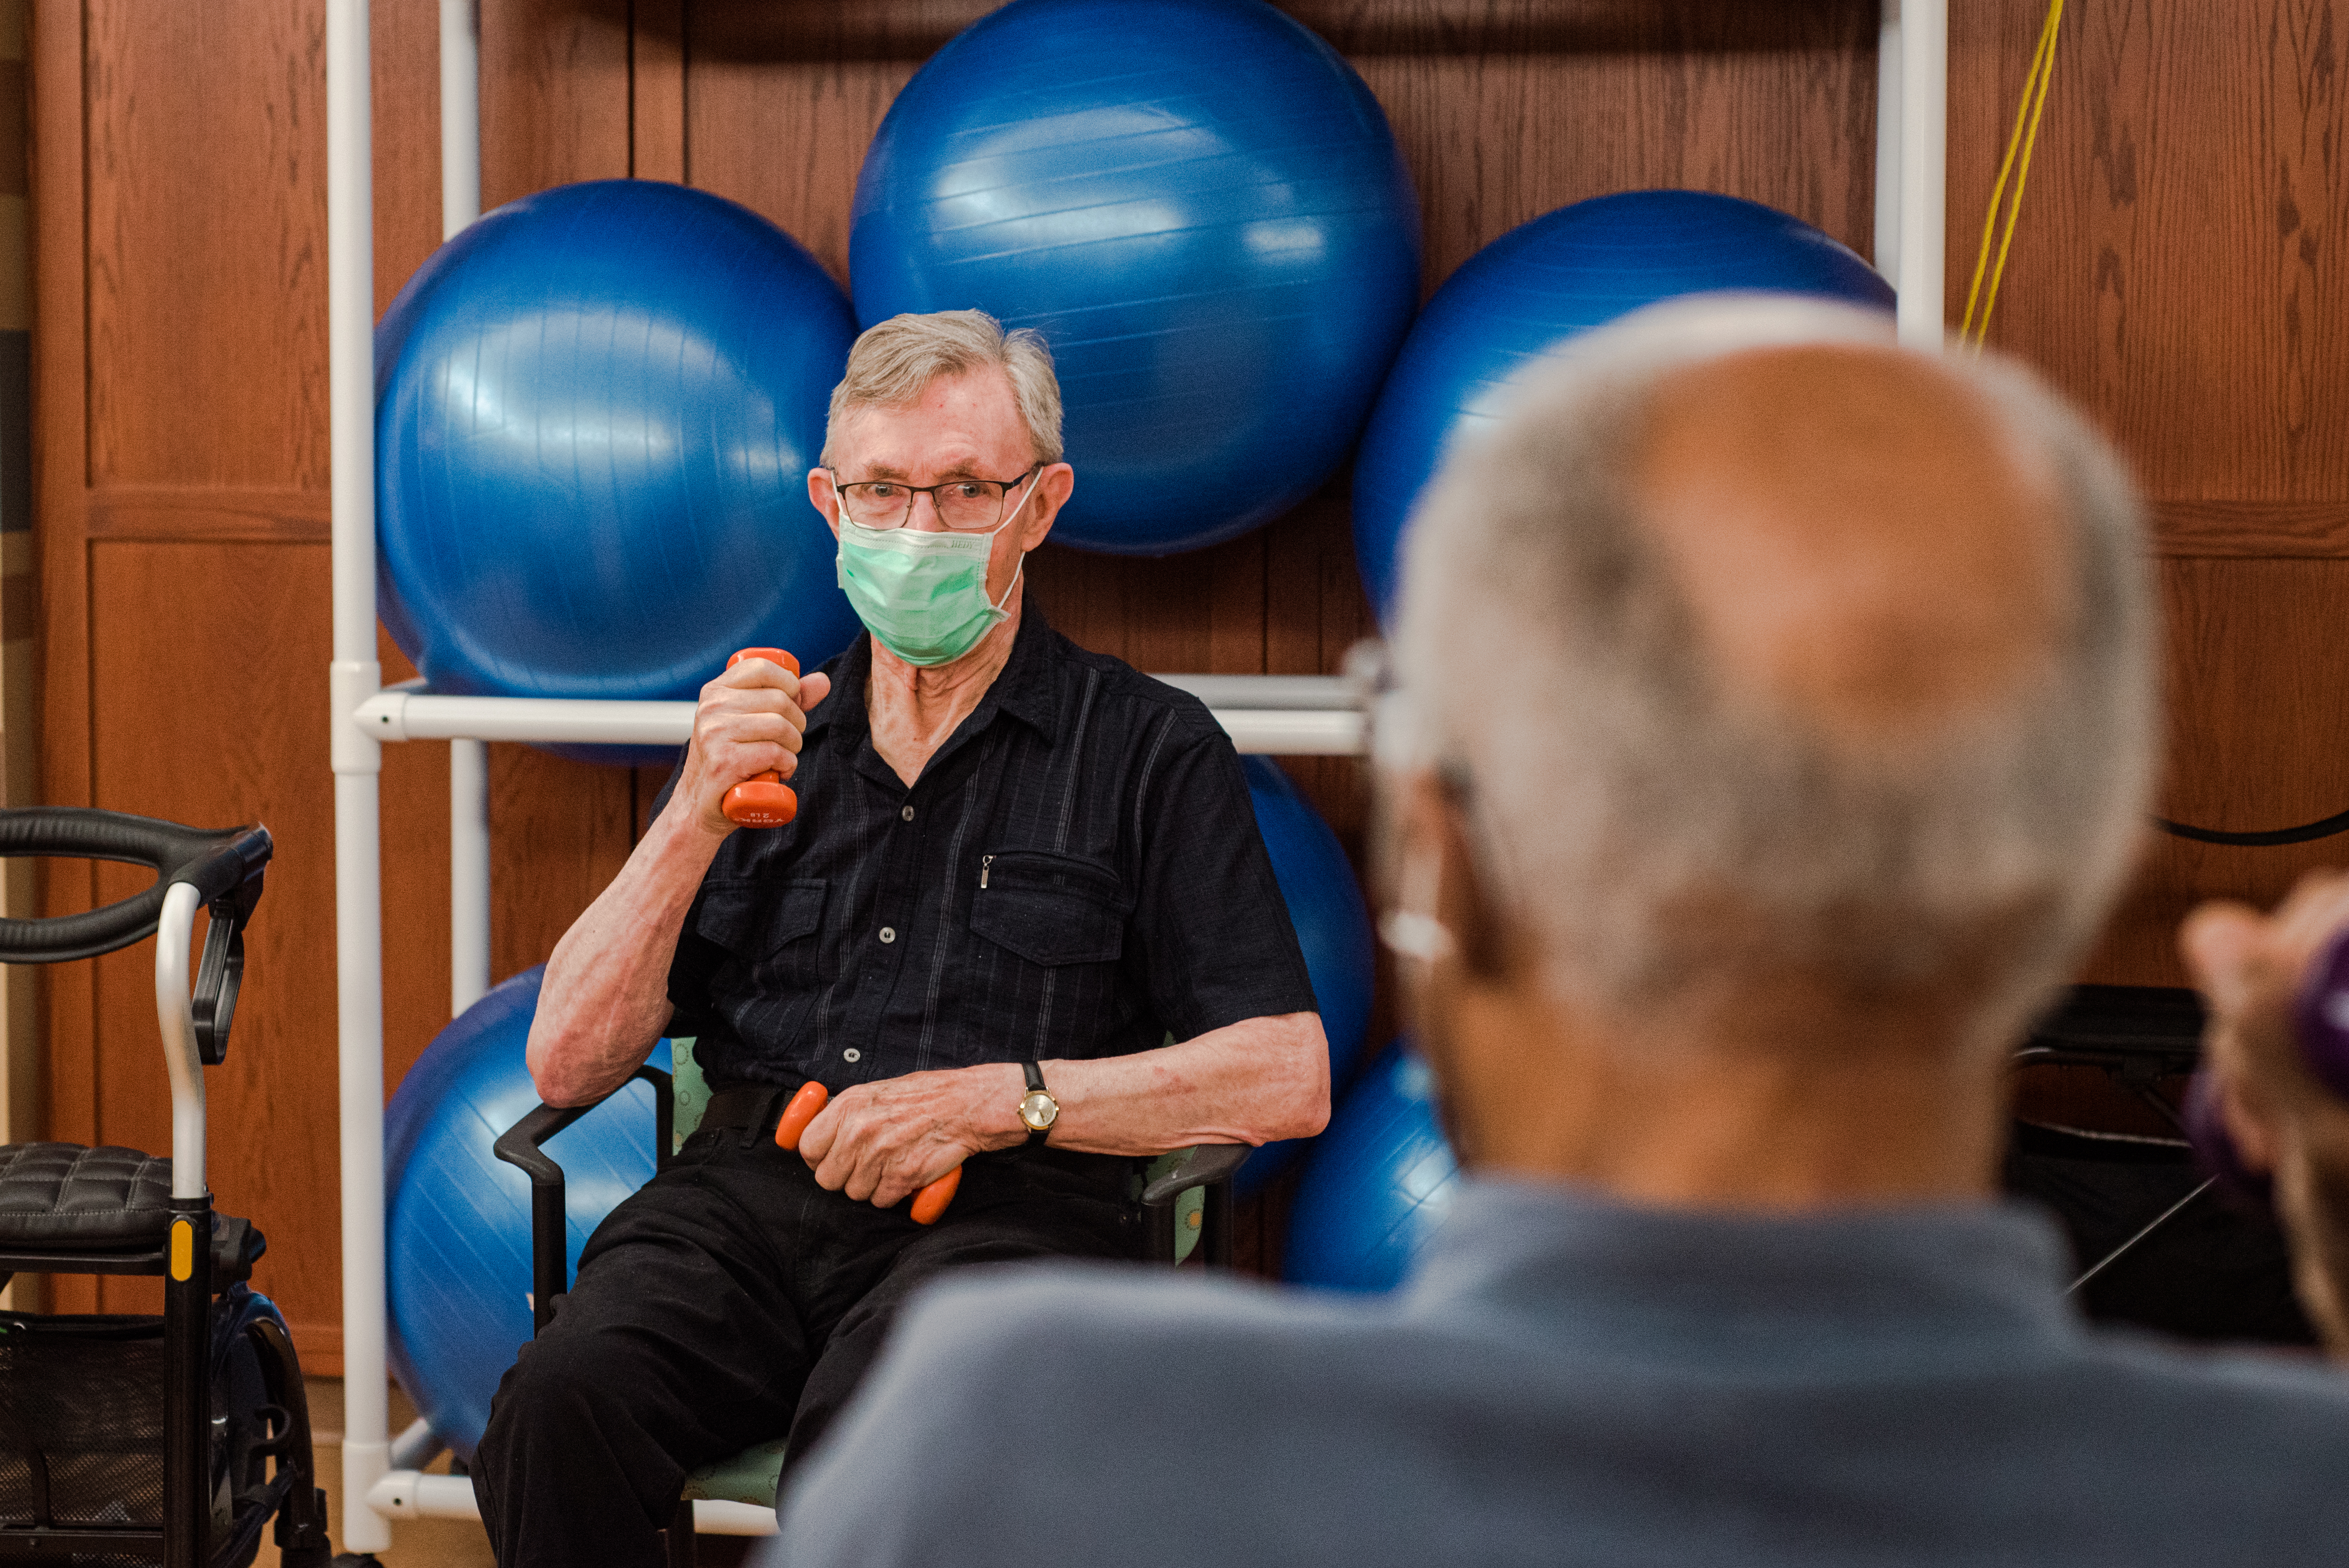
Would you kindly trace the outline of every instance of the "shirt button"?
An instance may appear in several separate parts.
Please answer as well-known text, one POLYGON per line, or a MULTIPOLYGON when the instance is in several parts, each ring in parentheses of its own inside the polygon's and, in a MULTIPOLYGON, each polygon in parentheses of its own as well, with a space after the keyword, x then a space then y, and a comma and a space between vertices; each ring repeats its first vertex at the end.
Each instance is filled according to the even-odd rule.
POLYGON ((885 926, 879 930, 879 939, 884 944, 892 944, 895 941, 896 934, 893 927, 885 926))
POLYGON ((849 1047, 843 1051, 843 1060, 852 1064, 857 1062, 861 1057, 861 1051, 854 1047, 849 1047))
POLYGON ((909 803, 901 810, 901 817, 903 820, 910 822, 915 817, 915 810, 909 803))

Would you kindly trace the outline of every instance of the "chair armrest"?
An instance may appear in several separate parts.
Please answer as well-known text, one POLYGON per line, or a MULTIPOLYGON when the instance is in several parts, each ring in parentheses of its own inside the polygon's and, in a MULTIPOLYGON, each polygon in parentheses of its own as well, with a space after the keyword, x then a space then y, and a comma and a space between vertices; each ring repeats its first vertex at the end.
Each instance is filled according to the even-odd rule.
POLYGON ((1141 1200, 1145 1208, 1173 1204, 1184 1191, 1228 1181, 1255 1148, 1247 1144, 1199 1144, 1173 1153, 1163 1162, 1166 1167, 1154 1175, 1145 1185, 1141 1200))
POLYGON ((1229 1266, 1232 1250, 1232 1175, 1254 1150, 1247 1144, 1201 1144, 1163 1155, 1147 1168, 1141 1198, 1143 1223, 1143 1255, 1146 1261, 1180 1264, 1203 1240, 1206 1246, 1206 1261, 1213 1266, 1229 1266))
MULTIPOLYGON (((558 1108, 543 1103, 502 1134, 492 1145, 497 1159, 523 1170, 532 1182, 532 1298, 534 1335, 553 1321, 559 1300, 568 1287, 567 1270, 565 1184, 563 1170, 542 1146, 610 1098, 608 1094, 585 1105, 558 1108)), ((670 1075, 647 1064, 630 1076, 651 1084, 655 1098, 656 1169, 666 1165, 670 1158, 674 1109, 670 1075)))

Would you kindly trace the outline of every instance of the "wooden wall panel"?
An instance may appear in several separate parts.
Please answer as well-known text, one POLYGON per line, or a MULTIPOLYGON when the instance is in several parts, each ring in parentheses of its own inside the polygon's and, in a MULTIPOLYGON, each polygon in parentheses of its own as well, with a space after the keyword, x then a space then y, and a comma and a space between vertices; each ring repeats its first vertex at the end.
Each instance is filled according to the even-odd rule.
MULTIPOLYGON (((327 560, 322 545, 109 542, 91 546, 92 677, 98 690, 139 696, 99 704, 93 717, 94 805, 210 826, 265 821, 278 844, 247 946, 251 983, 242 996, 227 1062, 208 1073, 212 1186, 223 1210, 254 1219, 274 1241, 254 1283, 304 1320, 335 1300, 338 1259, 316 1218, 331 1217, 336 1178, 332 971, 319 972, 316 913, 333 906, 331 799, 315 782, 326 775, 327 560)), ((154 1009, 152 940, 99 960, 98 1138, 150 1150, 170 1148, 169 1099, 154 1009)), ((132 868, 108 865, 98 879, 100 898, 124 898, 152 881, 132 868)), ((113 1280, 103 1292, 109 1310, 142 1293, 156 1282, 113 1280)))
MULTIPOLYGON (((2168 630, 2168 763, 2161 811, 2174 820, 2235 830, 2280 827, 2325 817, 2349 807, 2349 748, 2341 744, 2349 704, 2349 662, 2322 655, 2349 601, 2349 561, 2170 560, 2160 564, 2168 630)), ((2216 847, 2147 830, 2141 875, 2089 967, 2093 976, 2120 983, 2184 985, 2174 944, 2178 921, 2201 897, 2228 896, 2271 903, 2310 868, 2344 863, 2344 840, 2269 848, 2216 847)))
POLYGON ((1875 5, 1848 3, 1788 6, 1551 5, 1534 0, 1471 7, 1432 0, 1370 5, 1309 0, 1282 7, 1321 27, 1365 76, 1395 128, 1419 187, 1426 232, 1425 274, 1430 291, 1481 246, 1516 225, 1572 201, 1633 188, 1676 187, 1713 191, 1766 202, 1804 219, 1866 254, 1873 236, 1875 5))
POLYGON ((322 10, 305 0, 158 6, 138 0, 94 0, 86 7, 88 165, 88 473, 89 481, 322 488, 326 484, 322 10))
POLYGON ((612 13, 560 0, 493 0, 481 5, 481 198, 484 211, 552 186, 583 180, 626 177, 630 172, 629 109, 629 36, 625 8, 612 13))
MULTIPOLYGON (((2250 0, 2222 14, 2175 3, 2070 8, 1991 341, 2046 372, 2116 438, 2151 497, 2167 612, 2168 762, 2160 810, 2170 818, 2233 830, 2292 826, 2349 808, 2335 645, 2349 572, 2349 259, 2336 37, 2349 16, 2333 0, 2250 0)), ((2178 918, 2202 897, 2273 900, 2308 866, 2342 863, 2349 840, 2264 850, 2196 844, 2149 832, 2137 883, 2088 966, 2092 978, 2182 985, 2173 941, 2178 918)), ((1953 9, 1950 268, 1953 315, 1961 308, 1985 206, 2044 6, 2033 0, 1985 0, 1953 9)))
MULTIPOLYGON (((2069 10, 1992 338, 2039 366, 2106 422, 2158 498, 2342 502, 2349 464, 2349 248, 2342 245, 2344 106, 2334 37, 2349 15, 2330 0, 2243 0, 2221 12, 2183 4, 2090 5, 2069 10)), ((2033 0, 1990 0, 1952 8, 1952 92, 1950 269, 1958 304, 1976 255, 1980 223, 2044 5, 2033 0)))
MULTIPOLYGON (((694 185, 742 202, 777 223, 810 250, 843 285, 846 286, 849 222, 854 185, 865 148, 895 95, 919 65, 917 58, 832 59, 818 57, 776 60, 696 59, 688 108, 688 181, 694 185)), ((812 48, 817 39, 793 39, 812 48)))

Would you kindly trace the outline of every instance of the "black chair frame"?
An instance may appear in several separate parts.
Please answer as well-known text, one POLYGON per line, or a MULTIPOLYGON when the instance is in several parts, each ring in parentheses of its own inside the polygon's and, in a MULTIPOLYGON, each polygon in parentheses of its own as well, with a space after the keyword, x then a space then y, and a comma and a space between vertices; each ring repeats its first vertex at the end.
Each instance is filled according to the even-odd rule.
MULTIPOLYGON (((2098 1068, 2171 1128, 2180 1149, 2189 1146, 2180 1109, 2159 1093, 2158 1083, 2191 1073, 2199 1063, 2205 1012, 2198 994, 2187 988, 2095 985, 2072 986, 2060 1003, 2038 1022, 2013 1058, 2014 1066, 2072 1066, 2098 1068)), ((2066 1294, 2076 1294, 2177 1220, 2213 1191, 2216 1179, 2206 1179, 2086 1268, 2070 1284, 2066 1294)))
MULTIPOLYGON (((532 1182, 532 1295, 534 1335, 552 1323, 568 1289, 564 1174, 543 1145, 610 1098, 608 1094, 585 1105, 559 1108, 543 1103, 500 1136, 492 1148, 498 1159, 523 1170, 532 1182)), ((1180 1150, 1144 1183, 1140 1197, 1144 1223, 1139 1255, 1145 1261, 1175 1260, 1179 1199, 1187 1191, 1204 1188, 1200 1238, 1195 1252, 1206 1267, 1228 1267, 1232 1250, 1232 1177, 1252 1150, 1247 1145, 1208 1144, 1180 1150)), ((656 1171, 669 1164, 675 1140, 675 1090, 670 1074, 648 1065, 638 1068, 627 1081, 644 1080, 651 1086, 655 1102, 656 1171)), ((692 1501, 681 1498, 666 1532, 668 1568, 695 1568, 692 1501)))

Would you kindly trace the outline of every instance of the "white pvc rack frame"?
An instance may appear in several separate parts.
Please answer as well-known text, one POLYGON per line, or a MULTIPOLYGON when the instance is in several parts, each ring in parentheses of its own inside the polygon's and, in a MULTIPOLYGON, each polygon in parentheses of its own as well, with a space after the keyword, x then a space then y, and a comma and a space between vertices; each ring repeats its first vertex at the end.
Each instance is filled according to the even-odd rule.
MULTIPOLYGON (((341 1543, 350 1553, 388 1549, 393 1518, 479 1516, 468 1480, 418 1472, 438 1446, 419 1422, 394 1448, 388 1431, 379 774, 384 743, 446 738, 451 750, 452 1016, 488 988, 490 899, 486 741, 494 740, 682 744, 690 728, 690 703, 504 699, 439 696, 409 684, 385 690, 377 656, 369 0, 326 0, 333 623, 330 727, 335 784, 345 1378, 341 1543)), ((1879 63, 1875 249, 1878 269, 1896 284, 1900 341, 1932 349, 1943 342, 1948 0, 1883 0, 1879 63)), ((1205 699, 1244 752, 1348 755, 1361 750, 1361 724, 1335 677, 1168 676, 1205 699)), ((474 0, 440 0, 444 237, 452 236, 480 214, 480 126, 474 0)), ((771 1533, 772 1512, 738 1502, 697 1502, 697 1527, 710 1533, 771 1533)))

